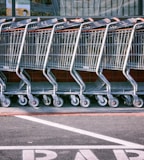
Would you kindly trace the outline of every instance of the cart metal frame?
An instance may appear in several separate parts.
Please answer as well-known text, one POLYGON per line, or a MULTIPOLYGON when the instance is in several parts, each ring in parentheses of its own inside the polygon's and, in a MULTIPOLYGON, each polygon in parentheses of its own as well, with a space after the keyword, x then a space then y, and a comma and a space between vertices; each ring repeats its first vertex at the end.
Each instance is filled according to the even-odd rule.
MULTIPOLYGON (((108 34, 105 45, 106 46, 101 55, 100 62, 96 70, 97 73, 105 83, 107 87, 107 90, 108 94, 121 95, 123 95, 125 99, 125 103, 129 105, 133 104, 136 107, 142 107, 143 105, 143 101, 136 93, 137 88, 137 84, 136 82, 129 73, 130 70, 127 66, 129 55, 129 51, 131 47, 136 25, 137 25, 137 20, 139 20, 135 18, 131 18, 120 22, 108 27, 108 34), (104 69, 111 70, 117 70, 121 71, 128 82, 124 86, 122 82, 118 82, 114 84, 109 82, 104 75, 103 72, 104 69), (120 89, 119 89, 118 85, 121 85, 120 89), (133 99, 132 101, 131 97, 132 95, 133 99)), ((115 100, 115 102, 108 101, 109 105, 117 108, 118 104, 115 100)))

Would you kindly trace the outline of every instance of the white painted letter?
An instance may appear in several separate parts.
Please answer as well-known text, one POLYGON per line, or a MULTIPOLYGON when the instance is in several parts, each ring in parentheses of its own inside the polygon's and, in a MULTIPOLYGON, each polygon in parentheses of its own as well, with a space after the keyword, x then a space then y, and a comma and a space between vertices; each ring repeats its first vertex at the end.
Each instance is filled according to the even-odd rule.
POLYGON ((129 160, 129 159, 124 151, 125 150, 113 150, 115 156, 117 160, 129 160))
POLYGON ((22 156, 22 160, 35 160, 34 154, 34 150, 23 150, 22 156))
POLYGON ((35 150, 35 153, 41 154, 45 154, 43 155, 45 156, 37 158, 36 156, 36 160, 51 160, 56 158, 57 156, 57 154, 55 152, 47 150, 35 150))
POLYGON ((56 158, 57 156, 57 154, 55 152, 47 150, 23 150, 23 154, 22 157, 23 155, 23 160, 52 160, 56 158), (36 157, 36 154, 42 154, 42 156, 40 157, 36 157))
POLYGON ((144 151, 140 150, 126 150, 126 153, 134 153, 138 156, 133 157, 129 157, 130 160, 144 160, 144 151))
POLYGON ((126 151, 122 150, 113 150, 115 156, 117 160, 144 160, 144 151, 140 150, 124 150, 126 151), (133 157, 128 157, 126 153, 133 153, 137 155, 133 157))
POLYGON ((91 150, 80 150, 76 155, 75 160, 99 160, 94 154, 91 150))
POLYGON ((77 153, 74 160, 85 160, 85 159, 81 153, 79 152, 77 152, 77 153))

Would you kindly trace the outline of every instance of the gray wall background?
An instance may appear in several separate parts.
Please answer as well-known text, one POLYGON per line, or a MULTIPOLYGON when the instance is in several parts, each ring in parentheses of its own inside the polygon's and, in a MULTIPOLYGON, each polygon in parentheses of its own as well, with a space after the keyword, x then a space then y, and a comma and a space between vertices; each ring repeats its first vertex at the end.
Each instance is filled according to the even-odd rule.
POLYGON ((140 10, 142 10, 142 14, 144 14, 144 7, 140 5, 144 4, 144 0, 59 0, 60 9, 59 12, 60 16, 106 16, 110 15, 119 16, 136 16, 140 14, 140 10))

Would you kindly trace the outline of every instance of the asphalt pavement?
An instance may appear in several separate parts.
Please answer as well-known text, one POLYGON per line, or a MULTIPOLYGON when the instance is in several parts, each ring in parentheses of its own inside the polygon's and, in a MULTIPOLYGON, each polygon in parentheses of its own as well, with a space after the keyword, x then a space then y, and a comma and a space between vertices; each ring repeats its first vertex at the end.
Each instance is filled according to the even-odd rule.
POLYGON ((39 115, 35 116, 29 115, 1 116, 0 119, 0 160, 49 160, 53 159, 58 160, 144 160, 144 132, 143 128, 144 120, 144 114, 142 113, 102 113, 89 113, 85 114, 63 114, 39 115))
POLYGON ((40 109, 35 109, 31 107, 27 106, 20 106, 16 103, 12 103, 11 107, 7 108, 0 107, 0 160, 73 160, 144 160, 144 131, 143 127, 144 121, 144 108, 137 108, 125 106, 121 102, 120 107, 116 108, 112 108, 108 106, 101 107, 94 103, 88 108, 83 108, 79 106, 75 107, 71 106, 70 103, 65 103, 64 107, 58 108, 51 106, 47 106, 47 107, 40 103, 40 109))

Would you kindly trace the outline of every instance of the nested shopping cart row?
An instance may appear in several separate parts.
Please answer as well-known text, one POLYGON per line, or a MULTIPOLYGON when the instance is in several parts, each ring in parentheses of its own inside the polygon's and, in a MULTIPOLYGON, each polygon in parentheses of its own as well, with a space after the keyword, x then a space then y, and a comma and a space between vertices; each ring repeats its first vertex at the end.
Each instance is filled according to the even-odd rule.
POLYGON ((39 97, 42 97, 44 104, 49 105, 53 104, 56 107, 61 107, 64 103, 63 96, 69 97, 72 105, 75 106, 89 107, 90 105, 91 96, 94 96, 100 106, 106 106, 107 104, 111 107, 119 107, 119 97, 122 97, 127 105, 133 105, 136 107, 143 107, 143 100, 142 98, 144 91, 142 83, 136 82, 129 72, 132 70, 144 70, 144 61, 143 50, 144 42, 144 20, 141 18, 133 18, 122 20, 117 19, 117 18, 94 20, 90 18, 84 19, 76 19, 70 20, 54 18, 52 19, 44 20, 38 19, 27 19, 19 21, 14 20, 0 20, 0 85, 1 89, 0 100, 3 107, 8 107, 11 103, 10 96, 17 95, 19 104, 23 106, 29 103, 29 105, 35 108, 39 106, 40 101, 39 97), (121 71, 127 80, 126 82, 110 82, 104 74, 104 70, 114 70, 121 71), (65 82, 59 83, 56 76, 53 74, 53 70, 57 70, 58 73, 61 70, 68 71, 75 82, 65 82), (37 71, 41 71, 46 79, 46 82, 32 82, 27 70, 37 71), (99 79, 95 82, 85 82, 79 72, 94 72, 99 79), (14 72, 19 78, 21 82, 13 83, 7 82, 7 77, 3 74, 6 72, 14 72))

